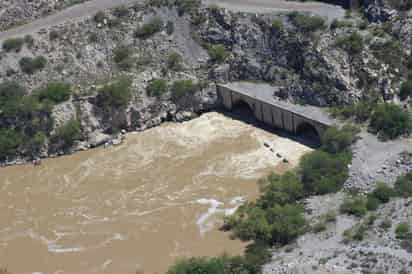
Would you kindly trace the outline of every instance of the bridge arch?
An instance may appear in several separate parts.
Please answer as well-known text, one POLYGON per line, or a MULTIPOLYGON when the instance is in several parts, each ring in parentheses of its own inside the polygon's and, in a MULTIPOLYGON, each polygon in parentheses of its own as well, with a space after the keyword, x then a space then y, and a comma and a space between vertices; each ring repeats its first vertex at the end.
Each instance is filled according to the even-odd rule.
POLYGON ((321 143, 321 133, 319 129, 314 125, 310 122, 306 121, 302 121, 297 125, 296 126, 295 134, 299 137, 309 142, 313 145, 319 146, 321 143))

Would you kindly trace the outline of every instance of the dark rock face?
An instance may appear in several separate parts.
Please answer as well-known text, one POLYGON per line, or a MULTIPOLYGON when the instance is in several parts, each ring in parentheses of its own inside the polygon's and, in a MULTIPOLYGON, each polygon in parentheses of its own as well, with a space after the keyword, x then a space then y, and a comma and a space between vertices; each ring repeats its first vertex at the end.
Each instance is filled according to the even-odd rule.
POLYGON ((347 94, 348 88, 344 82, 334 70, 333 66, 315 49, 310 37, 295 30, 286 17, 282 18, 284 27, 280 29, 272 28, 272 18, 263 16, 235 15, 229 13, 225 14, 225 10, 217 10, 212 13, 204 14, 208 23, 201 26, 199 31, 203 40, 211 44, 222 44, 232 52, 228 65, 222 65, 212 70, 211 77, 218 81, 255 80, 265 80, 279 86, 284 98, 289 96, 291 100, 318 105, 326 105, 347 102, 349 97, 347 94))

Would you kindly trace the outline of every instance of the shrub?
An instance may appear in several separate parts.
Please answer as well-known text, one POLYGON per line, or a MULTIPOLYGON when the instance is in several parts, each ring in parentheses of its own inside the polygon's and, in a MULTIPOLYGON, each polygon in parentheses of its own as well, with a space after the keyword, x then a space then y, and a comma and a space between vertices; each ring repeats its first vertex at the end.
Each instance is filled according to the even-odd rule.
POLYGON ((223 63, 226 59, 228 57, 228 53, 223 45, 213 45, 208 48, 208 53, 210 57, 212 62, 221 63, 223 63))
POLYGON ((343 203, 340 208, 340 211, 345 214, 354 215, 358 217, 360 217, 364 216, 367 212, 366 201, 365 197, 359 196, 355 196, 353 197, 347 198, 343 203))
POLYGON ((8 157, 16 155, 18 147, 22 144, 23 140, 22 135, 18 132, 12 129, 0 129, 0 160, 4 160, 8 157))
POLYGON ((99 24, 103 23, 106 18, 106 14, 102 11, 97 12, 94 16, 93 19, 96 23, 101 23, 99 24))
POLYGON ((47 63, 47 59, 45 57, 41 56, 38 56, 34 58, 28 57, 24 57, 20 59, 19 64, 21 68, 22 71, 27 74, 31 74, 35 73, 35 72, 43 69, 47 63))
POLYGON ((121 70, 130 70, 133 66, 134 61, 132 57, 131 59, 132 52, 129 46, 121 45, 116 47, 113 51, 113 59, 114 61, 121 70))
POLYGON ((381 203, 387 203, 393 195, 393 189, 385 184, 386 183, 379 182, 373 192, 371 192, 371 195, 377 199, 381 203))
POLYGON ((323 29, 325 25, 324 19, 318 16, 310 16, 295 12, 293 12, 288 16, 297 28, 304 32, 312 32, 323 29))
POLYGON ((167 61, 167 65, 169 69, 176 71, 183 69, 182 68, 182 59, 181 55, 175 52, 171 52, 168 57, 167 61))
POLYGON ((24 41, 29 49, 30 48, 33 46, 34 42, 34 38, 30 35, 25 35, 24 37, 24 41))
POLYGON ((180 0, 175 2, 176 6, 177 5, 178 12, 180 16, 181 16, 186 13, 192 13, 201 6, 201 1, 199 0, 180 0))
POLYGON ((196 84, 194 84, 192 80, 179 80, 174 82, 171 88, 172 98, 175 102, 181 98, 187 95, 193 94, 197 91, 198 87, 196 84))
POLYGON ((406 197, 411 197, 412 195, 412 172, 410 172, 402 176, 398 177, 395 183, 394 190, 397 196, 406 197))
POLYGON ((6 81, 1 83, 0 84, 0 109, 2 109, 7 106, 16 103, 19 99, 20 101, 21 97, 25 95, 25 89, 16 82, 12 81, 6 81))
POLYGON ((49 32, 49 37, 50 41, 53 41, 59 38, 60 35, 57 31, 53 30, 49 32))
POLYGON ((352 229, 345 230, 343 234, 344 242, 357 241, 362 241, 364 238, 367 230, 367 226, 363 224, 358 224, 351 228, 352 229))
POLYGON ((131 83, 130 79, 125 78, 121 78, 111 83, 107 84, 98 91, 99 95, 98 97, 100 105, 104 108, 109 109, 113 107, 115 108, 119 108, 127 105, 130 99, 131 95, 130 87, 131 83))
POLYGON ((115 8, 113 12, 113 14, 117 17, 125 17, 129 16, 130 13, 128 8, 125 6, 122 6, 115 8))
POLYGON ((371 195, 369 195, 367 196, 366 207, 368 211, 374 211, 378 209, 380 204, 380 200, 378 200, 375 196, 371 195))
POLYGON ((411 121, 408 112, 402 109, 398 106, 394 104, 387 103, 383 103, 378 105, 375 110, 371 117, 370 125, 369 126, 371 131, 377 134, 382 139, 394 139, 402 135, 406 135, 410 133, 411 127, 411 121))
POLYGON ((283 29, 284 28, 283 23, 280 19, 274 19, 272 22, 272 29, 276 31, 277 32, 281 32, 283 29))
POLYGON ((148 95, 154 97, 159 97, 166 93, 168 90, 168 88, 166 80, 160 79, 153 79, 149 84, 146 90, 148 95))
POLYGON ((351 161, 351 157, 350 153, 330 154, 326 152, 318 150, 304 156, 301 161, 300 170, 305 191, 311 194, 324 194, 338 191, 341 187, 347 178, 348 165, 351 161))
POLYGON ((299 179, 298 175, 294 172, 288 172, 281 176, 274 174, 269 175, 267 178, 260 181, 262 195, 257 202, 258 206, 265 209, 273 207, 276 204, 284 205, 288 203, 293 203, 298 200, 304 197, 303 186, 299 179))
POLYGON ((355 140, 358 130, 352 126, 347 125, 340 129, 335 127, 331 127, 326 130, 322 137, 322 149, 330 153, 337 153, 342 152, 348 150, 355 140))
POLYGON ((137 28, 135 32, 135 35, 137 38, 146 39, 155 34, 156 33, 161 31, 163 26, 163 22, 161 18, 159 17, 153 17, 149 22, 142 25, 137 28))
POLYGON ((55 103, 60 103, 65 101, 69 99, 71 94, 71 88, 70 84, 66 83, 58 82, 53 82, 48 84, 43 88, 38 90, 34 93, 37 97, 40 102, 46 100, 55 103))
POLYGON ((361 53, 364 46, 362 37, 359 33, 355 32, 349 35, 340 37, 336 40, 336 45, 344 50, 349 54, 352 55, 356 55, 361 53))
POLYGON ((400 96, 401 100, 405 100, 406 99, 412 95, 412 80, 409 80, 405 81, 401 84, 399 96, 400 96))
POLYGON ((89 38, 88 39, 90 43, 97 43, 98 39, 98 37, 97 33, 93 32, 89 34, 89 38))
POLYGON ((3 43, 2 48, 7 52, 13 51, 18 52, 21 50, 24 43, 24 40, 21 38, 12 38, 5 40, 3 43))
POLYGON ((395 231, 396 237, 396 238, 401 239, 406 239, 410 237, 410 227, 408 223, 399 223, 396 227, 395 231))
POLYGON ((71 147, 74 143, 74 141, 79 139, 80 137, 80 123, 77 119, 72 119, 68 121, 68 122, 57 129, 55 134, 52 139, 54 143, 58 144, 60 148, 65 149, 67 149, 71 147))

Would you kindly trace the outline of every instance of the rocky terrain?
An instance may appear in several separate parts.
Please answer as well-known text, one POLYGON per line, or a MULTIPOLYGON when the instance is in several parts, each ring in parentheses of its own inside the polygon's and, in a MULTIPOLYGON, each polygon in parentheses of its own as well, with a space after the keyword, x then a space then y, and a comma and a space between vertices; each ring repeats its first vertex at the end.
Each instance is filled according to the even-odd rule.
MULTIPOLYGON (((30 93, 52 81, 71 82, 73 91, 69 100, 54 106, 52 114, 54 124, 50 134, 36 157, 45 157, 66 153, 53 148, 49 137, 61 126, 74 118, 80 120, 81 136, 71 151, 86 149, 103 144, 117 143, 125 131, 143 130, 166 121, 181 121, 192 118, 200 113, 219 107, 215 83, 242 80, 269 82, 278 87, 277 97, 294 102, 319 106, 345 105, 367 98, 378 98, 383 101, 396 103, 406 109, 410 109, 410 101, 399 98, 399 89, 412 65, 412 11, 400 11, 382 1, 374 1, 336 21, 328 23, 291 13, 273 15, 237 13, 215 7, 202 8, 183 13, 174 7, 134 5, 125 12, 114 10, 50 28, 38 33, 31 45, 26 43, 20 51, 0 51, 0 78, 4 81, 19 81, 30 93), (132 97, 125 107, 106 109, 98 90, 121 75, 131 77, 132 97), (192 80, 196 85, 196 91, 176 100, 170 92, 157 96, 150 96, 146 90, 151 80, 163 78, 170 84, 180 80, 192 80), (24 72, 19 61, 24 57, 44 56, 47 60, 45 67, 33 73, 24 72), (147 37, 136 36, 136 30, 156 18, 161 18, 161 28, 147 37), (116 53, 119 48, 128 52, 125 63, 116 62, 116 53), (171 65, 170 57, 173 53, 181 57, 178 67, 171 65)), ((412 268, 412 255, 400 246, 400 242, 394 235, 395 224, 406 221, 411 223, 412 203, 410 199, 396 198, 378 210, 363 240, 347 243, 343 238, 343 232, 364 220, 340 214, 323 232, 305 234, 295 243, 274 251, 273 262, 265 266, 264 273, 409 273, 412 268), (389 218, 393 224, 385 230, 379 225, 389 218)), ((404 139, 388 142, 382 142, 364 130, 360 139, 353 147, 354 158, 345 187, 348 191, 355 188, 363 192, 370 192, 379 179, 391 185, 398 176, 412 170, 410 139, 404 139)), ((312 211, 307 217, 316 222, 326 209, 337 211, 344 198, 343 192, 330 196, 309 198, 306 207, 312 211)), ((0 6, 0 27, 6 28, 14 22, 9 18, 19 11, 18 1, 1 1, 0 6)), ((32 18, 67 5, 69 1, 52 2, 44 1, 44 9, 36 7, 38 15, 28 12, 32 18)), ((17 159, 12 159, 11 164, 33 158, 20 149, 17 159)), ((11 122, 0 118, 0 127, 9 127, 11 122)), ((35 3, 28 1, 27 10, 35 3)))

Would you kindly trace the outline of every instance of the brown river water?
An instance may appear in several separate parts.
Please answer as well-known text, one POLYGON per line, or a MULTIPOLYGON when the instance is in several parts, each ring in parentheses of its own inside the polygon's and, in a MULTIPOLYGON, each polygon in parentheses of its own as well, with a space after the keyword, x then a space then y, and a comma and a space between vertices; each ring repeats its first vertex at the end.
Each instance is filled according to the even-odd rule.
POLYGON ((105 149, 101 148, 78 153, 70 156, 46 160, 38 167, 27 165, 0 169, 0 268, 5 267, 13 274, 120 273, 162 273, 178 258, 192 256, 210 256, 223 254, 242 254, 245 244, 237 240, 231 240, 228 234, 218 230, 224 216, 232 213, 243 201, 256 199, 258 192, 257 180, 272 171, 282 172, 294 166, 302 155, 310 149, 300 144, 217 113, 208 113, 194 120, 179 124, 169 123, 140 133, 130 134, 122 145, 105 149), (289 163, 285 164, 276 156, 276 152, 287 156, 289 163), (265 146, 265 142, 271 146, 272 150, 265 146))

